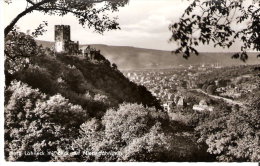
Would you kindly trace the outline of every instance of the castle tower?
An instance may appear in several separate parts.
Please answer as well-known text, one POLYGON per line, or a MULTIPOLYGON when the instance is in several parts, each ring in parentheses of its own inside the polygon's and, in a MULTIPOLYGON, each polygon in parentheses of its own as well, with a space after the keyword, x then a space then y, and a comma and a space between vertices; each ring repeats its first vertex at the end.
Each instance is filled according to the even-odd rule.
POLYGON ((69 50, 67 50, 67 46, 70 42, 71 41, 70 38, 70 26, 68 25, 55 25, 55 52, 58 53, 65 53, 69 50))

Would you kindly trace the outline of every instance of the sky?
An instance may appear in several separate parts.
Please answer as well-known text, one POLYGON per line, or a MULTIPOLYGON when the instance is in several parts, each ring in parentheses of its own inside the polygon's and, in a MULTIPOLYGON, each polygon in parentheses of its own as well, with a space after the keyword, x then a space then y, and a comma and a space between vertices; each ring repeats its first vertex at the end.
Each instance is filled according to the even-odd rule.
MULTIPOLYGON (((71 39, 74 41, 79 41, 80 44, 103 44, 117 46, 131 46, 145 48, 164 50, 174 50, 178 47, 176 43, 169 43, 169 40, 171 33, 168 28, 171 23, 178 21, 180 17, 191 2, 187 0, 132 0, 124 7, 120 8, 119 12, 116 13, 119 19, 118 21, 122 30, 117 30, 106 32, 102 35, 97 33, 92 29, 84 28, 80 25, 75 17, 71 15, 67 15, 63 17, 55 16, 50 16, 37 12, 30 13, 19 20, 17 24, 21 31, 25 32, 29 30, 33 31, 38 25, 44 21, 48 21, 48 28, 44 28, 48 31, 38 38, 39 40, 54 41, 54 25, 58 24, 71 25, 71 39)), ((8 5, 4 4, 4 25, 7 26, 14 17, 25 9, 26 3, 22 0, 12 0, 16 2, 8 5)), ((212 46, 201 46, 197 48, 200 51, 210 52, 227 51, 219 48, 215 48, 212 46)), ((235 45, 228 51, 236 51, 238 47, 235 45)))

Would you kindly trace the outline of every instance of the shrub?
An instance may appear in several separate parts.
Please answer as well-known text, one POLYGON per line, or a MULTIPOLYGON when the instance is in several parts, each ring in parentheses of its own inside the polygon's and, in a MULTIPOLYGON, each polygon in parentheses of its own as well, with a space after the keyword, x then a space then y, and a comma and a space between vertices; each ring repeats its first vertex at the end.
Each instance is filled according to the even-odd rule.
POLYGON ((150 130, 150 131, 142 136, 143 137, 134 138, 129 145, 125 147, 122 151, 123 156, 121 156, 123 161, 150 161, 148 162, 157 161, 163 161, 167 155, 166 153, 170 151, 170 145, 169 140, 171 140, 171 138, 165 134, 162 130, 161 125, 160 123, 156 123, 150 130))
POLYGON ((19 32, 17 28, 14 28, 5 38, 5 58, 6 56, 5 65, 5 70, 12 74, 24 68, 28 67, 29 63, 30 65, 31 58, 36 56, 40 56, 44 54, 44 49, 36 44, 36 42, 32 36, 24 34, 26 33, 19 32))
POLYGON ((84 77, 81 72, 77 69, 68 69, 63 72, 64 74, 64 78, 65 82, 69 85, 69 88, 77 93, 82 93, 87 90, 86 89, 86 88, 84 84, 85 83, 84 81, 84 77))
POLYGON ((39 89, 43 92, 49 94, 55 94, 56 89, 58 85, 52 78, 51 74, 49 73, 47 69, 34 65, 30 65, 28 68, 20 71, 15 74, 15 77, 23 82, 25 82, 29 85, 34 88, 38 88, 39 89))
POLYGON ((209 85, 206 90, 207 93, 213 95, 214 94, 216 90, 216 86, 214 85, 209 85))
POLYGON ((29 86, 21 82, 13 81, 6 91, 11 95, 5 106, 5 156, 7 161, 48 161, 55 157, 55 153, 49 153, 52 152, 57 152, 58 148, 61 147, 66 148, 78 134, 76 129, 88 117, 85 110, 84 110, 79 106, 70 104, 67 99, 59 95, 52 96, 48 98, 45 94, 41 93, 39 90, 30 88, 29 86), (28 153, 32 153, 29 156, 28 153))
POLYGON ((259 116, 260 114, 259 109, 252 107, 248 109, 240 109, 231 111, 220 111, 213 114, 195 129, 200 132, 200 137, 199 141, 207 143, 209 153, 217 155, 217 159, 220 161, 256 161, 256 162, 260 160, 259 155, 260 150, 259 145, 259 130, 260 132, 259 116))
POLYGON ((141 105, 135 104, 121 104, 117 110, 113 109, 108 110, 102 119, 100 123, 97 119, 93 119, 81 125, 81 135, 73 144, 74 150, 82 152, 87 149, 88 151, 96 153, 103 151, 109 153, 110 155, 96 155, 91 156, 82 154, 78 158, 88 161, 152 161, 160 161, 164 160, 163 156, 168 153, 168 146, 170 143, 170 138, 168 134, 163 132, 163 128, 158 120, 167 118, 166 114, 162 112, 158 112, 152 108, 146 108, 141 105), (110 154, 116 153, 118 155, 112 155, 110 154))

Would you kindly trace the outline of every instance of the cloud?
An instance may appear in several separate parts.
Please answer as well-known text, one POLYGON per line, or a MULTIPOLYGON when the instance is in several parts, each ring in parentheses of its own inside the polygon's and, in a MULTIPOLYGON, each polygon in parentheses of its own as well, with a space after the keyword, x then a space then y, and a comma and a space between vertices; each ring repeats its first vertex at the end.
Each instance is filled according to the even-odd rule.
MULTIPOLYGON (((170 23, 178 21, 184 11, 191 2, 187 0, 130 0, 130 2, 127 6, 120 8, 119 12, 113 13, 118 16, 121 30, 112 31, 106 32, 102 35, 95 33, 93 29, 83 28, 78 22, 74 16, 70 15, 66 15, 65 17, 49 16, 38 12, 34 12, 27 15, 18 22, 18 26, 25 32, 29 30, 33 31, 42 21, 48 21, 49 25, 47 28, 47 33, 39 37, 40 40, 54 41, 54 25, 59 24, 64 24, 71 25, 71 36, 72 40, 78 41, 82 44, 99 44, 116 45, 131 46, 147 48, 169 50, 173 50, 177 47, 175 43, 167 43, 172 33, 167 29, 170 23)), ((4 24, 5 26, 18 14, 26 8, 26 2, 19 0, 10 5, 4 5, 4 11, 5 15, 4 24)), ((200 46, 199 49, 205 51, 215 49, 211 46, 200 46)))
MULTIPOLYGON (((27 15, 18 22, 18 25, 22 31, 33 30, 43 21, 48 21, 49 25, 47 28, 48 32, 43 35, 37 39, 52 41, 54 40, 54 25, 59 24, 66 24, 71 25, 71 31, 72 29, 71 37, 73 40, 77 40, 81 43, 97 43, 113 45, 127 45, 139 47, 144 47, 157 49, 161 48, 166 49, 171 49, 171 45, 167 43, 170 36, 170 33, 168 27, 172 20, 178 17, 176 13, 182 13, 177 11, 183 10, 188 3, 184 3, 180 0, 130 0, 130 2, 127 6, 120 8, 120 10, 117 14, 119 18, 119 22, 121 27, 121 31, 112 31, 106 32, 102 35, 93 32, 93 29, 82 28, 78 23, 78 22, 72 15, 68 15, 62 18, 57 16, 48 16, 38 12, 34 12, 27 15)), ((5 19, 4 24, 7 25, 17 14, 23 10, 26 5, 23 1, 14 1, 16 2, 10 5, 5 5, 5 19)))

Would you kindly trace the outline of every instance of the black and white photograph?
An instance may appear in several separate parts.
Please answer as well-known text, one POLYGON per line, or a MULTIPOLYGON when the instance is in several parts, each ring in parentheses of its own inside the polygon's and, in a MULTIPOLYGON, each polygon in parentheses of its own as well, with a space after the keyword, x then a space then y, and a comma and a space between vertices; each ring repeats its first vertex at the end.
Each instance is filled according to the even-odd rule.
POLYGON ((260 159, 260 0, 1 0, 1 54, 2 64, 1 83, 3 99, 1 99, 2 123, 1 141, 3 145, 1 155, 5 163, 16 163, 39 162, 44 163, 89 162, 136 163, 145 162, 158 163, 204 163, 243 163, 259 165, 260 159))

